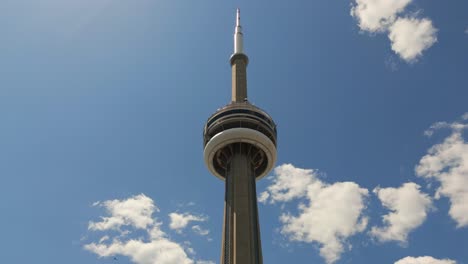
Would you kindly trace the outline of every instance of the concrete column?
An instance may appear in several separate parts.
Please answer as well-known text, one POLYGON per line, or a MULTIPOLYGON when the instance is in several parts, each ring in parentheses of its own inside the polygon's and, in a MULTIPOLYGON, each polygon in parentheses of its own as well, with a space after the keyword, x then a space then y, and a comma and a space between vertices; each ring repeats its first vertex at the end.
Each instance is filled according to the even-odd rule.
POLYGON ((221 264, 263 264, 262 259, 260 238, 257 203, 256 197, 255 174, 248 156, 241 148, 248 146, 243 144, 235 144, 233 155, 227 169, 226 185, 225 211, 223 233, 223 239, 221 259, 221 264))

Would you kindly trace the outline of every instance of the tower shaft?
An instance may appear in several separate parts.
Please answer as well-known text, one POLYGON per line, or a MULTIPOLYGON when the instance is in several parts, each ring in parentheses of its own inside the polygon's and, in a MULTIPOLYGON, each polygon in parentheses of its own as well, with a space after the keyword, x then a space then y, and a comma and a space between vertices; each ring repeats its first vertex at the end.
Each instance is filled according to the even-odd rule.
POLYGON ((262 255, 259 226, 259 222, 256 195, 256 177, 253 165, 257 156, 256 148, 248 144, 241 143, 237 143, 230 146, 228 155, 230 156, 226 169, 226 178, 225 185, 226 189, 225 198, 223 236, 221 258, 220 264, 263 264, 262 255))

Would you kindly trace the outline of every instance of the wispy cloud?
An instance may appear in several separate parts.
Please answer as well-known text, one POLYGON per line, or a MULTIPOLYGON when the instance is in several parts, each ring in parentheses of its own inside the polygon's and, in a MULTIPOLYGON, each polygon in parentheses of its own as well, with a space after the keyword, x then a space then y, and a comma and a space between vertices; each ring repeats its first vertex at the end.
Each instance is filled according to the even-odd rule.
POLYGON ((468 120, 468 112, 467 112, 462 115, 462 120, 468 120))
POLYGON ((215 264, 215 262, 211 261, 198 261, 197 264, 215 264))
POLYGON ((298 198, 306 201, 298 204, 299 215, 294 215, 284 210, 279 220, 282 222, 281 233, 291 241, 311 243, 318 243, 320 247, 320 255, 325 258, 327 263, 333 263, 337 261, 345 250, 347 243, 347 238, 357 233, 364 231, 367 225, 367 218, 362 214, 365 207, 365 200, 368 195, 368 189, 361 188, 358 184, 351 182, 340 182, 332 184, 328 184, 318 179, 316 171, 297 168, 290 164, 285 164, 275 168, 272 184, 268 186, 266 191, 260 194, 261 200, 265 203, 288 202, 298 198))
POLYGON ((422 157, 415 169, 417 176, 429 179, 434 179, 440 183, 440 187, 437 190, 435 198, 437 199, 443 196, 449 198, 451 204, 449 212, 450 216, 456 221, 458 227, 464 227, 468 226, 468 144, 463 137, 463 133, 468 127, 466 113, 462 117, 462 122, 457 122, 449 123, 441 122, 437 123, 431 127, 430 133, 434 133, 437 129, 443 128, 447 128, 451 129, 451 134, 445 138, 443 142, 435 145, 429 149, 426 155, 422 157))
POLYGON ((446 122, 437 122, 433 124, 425 131, 424 130, 424 135, 430 137, 438 130, 446 128, 451 129, 455 132, 460 132, 466 129, 468 129, 468 123, 463 122, 468 120, 468 113, 465 113, 461 118, 461 122, 454 122, 450 123, 446 122))
POLYGON ((208 220, 207 216, 196 215, 189 213, 178 213, 174 212, 174 213, 169 214, 171 220, 170 224, 170 228, 174 230, 179 233, 188 226, 190 222, 204 222, 208 220))
POLYGON ((383 216, 384 227, 373 227, 370 232, 372 236, 383 242, 390 241, 398 241, 407 244, 408 234, 421 225, 427 217, 427 213, 431 209, 432 203, 431 198, 426 194, 421 192, 419 185, 410 182, 404 184, 398 188, 376 188, 374 191, 385 208, 386 208, 391 212, 383 216))
POLYGON ((206 236, 211 232, 207 229, 205 229, 198 225, 196 225, 192 226, 193 233, 194 232, 199 235, 204 236, 206 236))
POLYGON ((96 242, 92 242, 84 245, 85 249, 96 254, 100 257, 113 257, 117 255, 127 256, 134 264, 195 264, 211 263, 208 261, 196 260, 188 255, 194 254, 194 250, 170 239, 162 229, 162 222, 153 217, 153 213, 160 212, 153 200, 142 194, 121 200, 112 200, 94 203, 105 208, 107 215, 102 217, 100 222, 90 222, 88 228, 90 231, 107 232, 96 242), (131 238, 135 232, 137 238, 131 238))

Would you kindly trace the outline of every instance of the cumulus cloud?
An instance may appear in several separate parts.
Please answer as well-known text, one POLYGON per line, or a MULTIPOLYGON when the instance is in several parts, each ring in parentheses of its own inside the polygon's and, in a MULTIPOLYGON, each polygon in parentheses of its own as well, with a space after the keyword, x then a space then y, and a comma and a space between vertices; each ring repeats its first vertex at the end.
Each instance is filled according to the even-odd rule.
POLYGON ((175 264, 179 263, 184 264, 192 264, 195 262, 189 258, 182 247, 180 245, 165 238, 158 239, 149 241, 135 240, 134 239, 122 242, 123 241, 116 240, 109 244, 92 243, 85 245, 85 249, 94 253, 101 257, 108 257, 116 255, 121 255, 129 257, 132 262, 139 264, 153 264, 157 263, 166 264, 175 264))
POLYGON ((283 212, 280 218, 282 224, 281 233, 292 241, 311 243, 315 242, 320 245, 320 254, 329 264, 337 261, 347 245, 347 238, 365 229, 367 225, 367 218, 362 214, 365 207, 365 200, 368 195, 368 190, 361 188, 358 184, 351 182, 340 182, 332 184, 328 184, 318 179, 317 171, 297 168, 290 164, 285 164, 275 168, 271 186, 267 187, 266 191, 260 195, 265 203, 288 202, 294 199, 301 199, 305 201, 298 204, 299 215, 294 215, 288 212, 283 212))
POLYGON ((274 173, 275 173, 274 177, 273 182, 270 186, 268 186, 266 191, 261 193, 259 200, 264 202, 269 201, 270 203, 281 202, 287 202, 293 199, 302 197, 306 195, 308 186, 314 183, 321 183, 317 178, 317 172, 311 169, 305 169, 297 168, 290 164, 285 164, 275 168, 274 173))
POLYGON ((449 198, 450 202, 450 207, 449 214, 456 222, 458 227, 464 227, 468 226, 468 144, 463 137, 463 132, 468 129, 468 125, 466 122, 466 114, 462 116, 462 122, 446 123, 439 123, 433 129, 446 127, 451 129, 451 134, 443 140, 443 142, 435 145, 430 148, 425 156, 422 157, 415 169, 417 176, 429 179, 433 179, 439 182, 440 186, 437 190, 435 198, 438 199, 442 196, 449 198))
POLYGON ((414 62, 418 57, 422 56, 422 53, 433 45, 437 40, 436 36, 437 32, 430 19, 426 18, 420 19, 415 17, 419 12, 413 13, 413 17, 402 16, 406 8, 413 0, 355 0, 352 5, 351 10, 351 15, 358 21, 358 25, 361 30, 373 33, 387 33, 391 43, 391 47, 394 52, 407 62, 414 62))
POLYGON ((456 264, 456 261, 448 259, 436 259, 432 257, 428 256, 425 256, 421 257, 406 257, 397 261, 393 264, 456 264))
POLYGON ((101 217, 101 222, 89 222, 88 229, 94 231, 98 231, 102 232, 116 230, 121 231, 118 236, 111 237, 111 234, 106 234, 97 242, 92 242, 84 245, 85 249, 96 254, 100 257, 111 257, 117 255, 127 256, 133 263, 140 264, 196 264, 211 263, 206 261, 197 261, 189 257, 187 252, 192 252, 190 248, 185 248, 183 245, 171 240, 162 229, 162 223, 152 216, 154 212, 159 212, 152 199, 142 194, 122 200, 111 200, 94 204, 104 207, 108 216, 101 217), (137 232, 139 238, 128 238, 133 232, 137 232), (125 228, 125 232, 121 230, 125 228))
POLYGON ((438 30, 434 28, 431 20, 426 18, 422 19, 412 18, 398 18, 390 27, 388 36, 391 42, 391 47, 394 52, 407 62, 411 62, 421 56, 423 51, 431 47, 437 40, 436 34, 438 30))
POLYGON ((183 229, 187 227, 187 225, 191 222, 202 222, 207 221, 207 217, 195 215, 188 213, 172 213, 170 214, 169 215, 171 220, 170 224, 170 228, 180 233, 183 229))
POLYGON ((431 208, 432 204, 431 198, 426 194, 421 192, 419 185, 410 182, 404 184, 399 188, 378 188, 374 189, 374 192, 382 203, 384 207, 390 210, 391 212, 383 216, 384 227, 373 227, 369 233, 382 242, 389 241, 397 241, 405 243, 407 242, 408 234, 413 230, 421 225, 425 221, 429 209, 431 208))
POLYGON ((95 206, 100 206, 105 208, 110 217, 101 217, 101 222, 89 222, 88 228, 91 230, 111 230, 109 229, 118 230, 121 226, 130 225, 139 228, 145 228, 148 226, 153 224, 153 220, 151 216, 154 211, 159 211, 150 198, 142 194, 141 194, 122 201, 120 200, 111 200, 103 202, 97 202, 92 205, 95 206))
POLYGON ((401 13, 405 8, 413 0, 395 0, 391 1, 385 0, 356 0, 351 9, 351 15, 358 20, 358 24, 361 30, 370 31, 370 32, 383 31, 391 24, 395 21, 397 14, 401 13))

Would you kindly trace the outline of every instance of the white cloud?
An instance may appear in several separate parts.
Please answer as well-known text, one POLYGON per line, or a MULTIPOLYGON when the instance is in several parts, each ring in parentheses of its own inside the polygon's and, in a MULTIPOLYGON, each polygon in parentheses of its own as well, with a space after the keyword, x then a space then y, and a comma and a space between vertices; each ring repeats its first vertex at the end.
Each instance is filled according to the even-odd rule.
POLYGON ((103 202, 97 202, 93 203, 93 206, 103 206, 111 217, 102 217, 100 222, 89 222, 88 228, 91 230, 119 230, 122 225, 129 225, 137 228, 144 229, 153 224, 153 220, 151 216, 154 211, 159 211, 151 199, 143 194, 141 194, 125 200, 111 200, 103 202))
POLYGON ((209 230, 205 229, 204 229, 198 225, 196 225, 192 226, 193 233, 194 232, 199 235, 204 236, 208 235, 210 232, 209 230))
POLYGON ((425 256, 421 257, 406 257, 397 261, 393 264, 456 264, 456 261, 448 259, 436 259, 432 257, 428 256, 425 256))
POLYGON ((139 264, 156 264, 154 263, 163 264, 192 264, 195 262, 189 258, 182 247, 180 245, 165 238, 162 238, 145 242, 146 241, 132 239, 124 242, 115 239, 111 244, 93 243, 85 245, 84 248, 96 254, 101 257, 110 257, 116 255, 121 255, 129 257, 132 262, 139 264))
POLYGON ((281 215, 280 220, 282 224, 281 233, 293 241, 305 242, 310 243, 315 242, 320 244, 320 255, 325 258, 327 263, 333 263, 339 259, 341 254, 345 249, 347 238, 364 230, 367 225, 367 218, 362 215, 365 208, 364 200, 368 194, 368 190, 359 187, 355 182, 340 182, 332 184, 327 184, 318 179, 316 171, 297 168, 290 164, 285 164, 275 168, 273 180, 273 184, 267 187, 268 196, 265 200, 271 203, 280 202, 287 202, 301 197, 307 201, 298 205, 299 215, 295 216, 286 212, 281 215))
POLYGON ((468 129, 468 124, 454 122, 440 127, 449 127, 453 132, 441 143, 435 145, 429 149, 427 154, 422 157, 415 170, 417 175, 424 178, 437 180, 441 185, 437 190, 435 198, 437 199, 443 196, 448 197, 451 204, 449 214, 457 223, 457 227, 464 227, 468 226, 468 144, 463 137, 463 131, 468 129))
POLYGON ((434 134, 435 131, 439 129, 444 128, 450 127, 450 124, 446 122, 436 122, 430 126, 430 128, 425 131, 424 130, 424 135, 430 137, 434 134))
POLYGON ((262 203, 266 203, 269 197, 268 191, 267 193, 266 191, 261 193, 260 194, 258 198, 258 202, 262 203))
POLYGON ((215 264, 215 262, 211 261, 197 261, 197 264, 215 264))
POLYGON ((194 252, 192 248, 188 248, 169 239, 165 232, 161 229, 162 223, 158 221, 152 216, 154 212, 159 212, 151 198, 142 194, 123 200, 111 200, 95 204, 105 207, 106 211, 109 216, 101 217, 102 222, 89 222, 88 230, 99 231, 121 230, 121 228, 126 228, 126 230, 113 237, 106 235, 101 238, 98 242, 94 242, 84 245, 85 249, 96 254, 100 257, 112 257, 118 255, 126 256, 135 264, 196 264, 211 263, 206 261, 196 261, 190 258, 187 253, 194 252), (125 238, 133 235, 132 231, 140 230, 137 234, 139 238, 125 238), (143 232, 144 237, 141 237, 141 229, 143 232))
POLYGON ((187 227, 187 225, 191 222, 202 222, 207 221, 207 217, 194 215, 189 213, 172 213, 170 214, 169 215, 171 220, 170 227, 172 229, 180 233, 183 229, 187 227))
POLYGON ((99 243, 102 243, 110 239, 110 237, 106 235, 102 237, 99 241, 99 243))
POLYGON ((383 216, 384 227, 373 227, 370 232, 374 236, 381 241, 399 241, 405 243, 407 242, 408 234, 413 230, 421 225, 425 220, 428 212, 432 205, 432 201, 428 195, 420 191, 420 186, 412 182, 403 184, 400 188, 377 188, 374 190, 384 207, 388 208, 391 212, 383 216))
POLYGON ((392 24, 396 18, 397 14, 401 13, 405 8, 413 0, 394 0, 390 1, 386 0, 356 0, 351 9, 351 15, 357 19, 361 30, 373 32, 382 31, 386 30, 388 26, 392 24))
POLYGON ((319 182, 316 177, 317 176, 315 171, 310 169, 305 169, 297 168, 290 164, 285 164, 275 168, 274 173, 275 173, 275 177, 272 185, 268 186, 266 191, 261 193, 259 200, 263 202, 270 201, 270 203, 281 202, 286 202, 296 198, 302 197, 306 194, 308 186, 315 182, 319 182))
POLYGON ((468 112, 467 112, 462 115, 462 120, 468 120, 468 112))
MULTIPOLYGON (((431 137, 436 131, 444 128, 448 128, 453 130, 456 131, 461 131, 465 129, 468 129, 468 124, 464 124, 464 122, 455 122, 451 123, 445 122, 436 122, 430 126, 430 128, 425 131, 424 130, 424 135, 431 137)), ((468 113, 466 113, 462 115, 461 120, 463 121, 467 121, 468 119, 468 113)))
MULTIPOLYGON (((390 40, 392 50, 406 62, 415 62, 418 57, 422 56, 423 51, 431 47, 437 40, 436 34, 437 30, 432 24, 431 20, 427 18, 420 19, 413 17, 404 17, 400 16, 405 12, 406 7, 413 1, 411 0, 354 0, 351 9, 351 15, 356 19, 361 30, 373 33, 387 33, 390 40)), ((412 14, 415 16, 420 12, 417 12, 412 14)))
POLYGON ((437 40, 436 35, 437 31, 432 24, 432 21, 426 18, 422 19, 412 18, 398 18, 389 28, 389 38, 391 42, 392 50, 407 62, 412 62, 422 55, 423 51, 431 47, 437 40))

